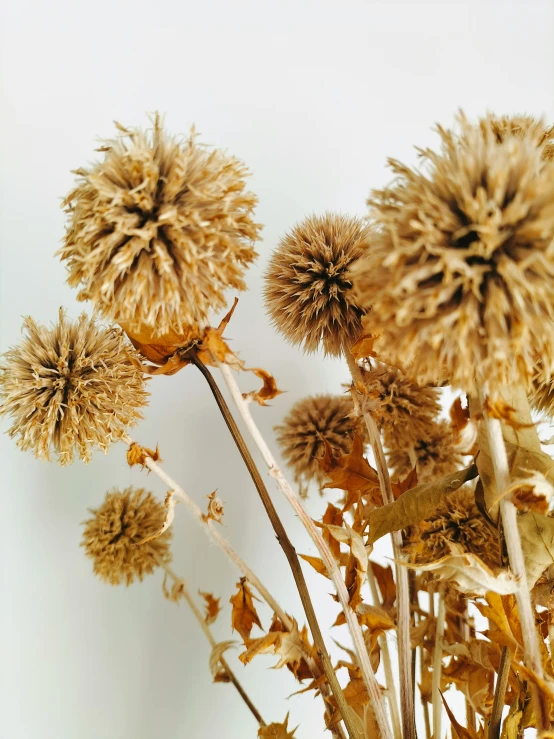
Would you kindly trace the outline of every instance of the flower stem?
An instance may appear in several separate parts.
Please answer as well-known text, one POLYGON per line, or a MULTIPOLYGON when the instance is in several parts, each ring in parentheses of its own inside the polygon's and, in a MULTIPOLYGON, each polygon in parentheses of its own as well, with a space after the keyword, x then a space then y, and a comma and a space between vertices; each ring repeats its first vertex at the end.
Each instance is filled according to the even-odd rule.
POLYGON ((191 358, 208 383, 227 426, 249 472, 274 530, 278 541, 289 563, 302 603, 314 642, 326 677, 349 735, 353 739, 359 736, 353 713, 347 703, 328 654, 296 551, 289 538, 259 472, 222 394, 210 371, 195 354, 191 354, 191 358))
POLYGON ((329 576, 335 587, 340 604, 343 609, 364 683, 367 689, 381 735, 381 739, 392 739, 391 729, 388 720, 385 701, 371 665, 366 647, 362 630, 355 613, 349 604, 349 594, 333 555, 318 529, 282 472, 254 421, 247 403, 244 398, 228 365, 218 364, 236 406, 267 466, 270 474, 276 481, 280 489, 300 519, 318 550, 329 576))
MULTIPOLYGON (((161 565, 167 573, 174 581, 180 585, 180 592, 187 602, 208 641, 212 650, 217 644, 215 638, 188 590, 184 581, 176 575, 172 569, 164 562, 160 561, 161 565)), ((223 656, 220 656, 219 661, 228 677, 251 712, 260 726, 266 726, 265 722, 223 656)))
MULTIPOLYGON (((412 671, 412 659, 410 639, 410 599, 408 569, 402 564, 403 540, 402 531, 395 531, 391 534, 395 563, 395 570, 397 585, 397 601, 398 607, 397 622, 400 699, 403 735, 403 739, 415 739, 415 713, 412 671)), ((375 459, 380 488, 384 504, 395 503, 388 469, 377 424, 371 415, 367 412, 362 413, 375 459)), ((363 376, 349 349, 345 347, 344 352, 354 383, 363 382, 363 376)), ((355 405, 359 405, 354 397, 355 405)))
POLYGON ((433 658, 432 693, 433 717, 433 735, 434 739, 440 739, 441 735, 441 727, 443 708, 441 693, 442 658, 443 654, 443 647, 442 643, 444 635, 446 610, 445 605, 445 588, 444 583, 441 583, 438 589, 438 605, 436 622, 435 639, 433 658))
POLYGON ((500 663, 496 681, 493 705, 491 715, 489 722, 488 739, 499 739, 501 730, 502 714, 505 702, 505 697, 511 665, 511 654, 509 648, 505 646, 502 649, 500 663))

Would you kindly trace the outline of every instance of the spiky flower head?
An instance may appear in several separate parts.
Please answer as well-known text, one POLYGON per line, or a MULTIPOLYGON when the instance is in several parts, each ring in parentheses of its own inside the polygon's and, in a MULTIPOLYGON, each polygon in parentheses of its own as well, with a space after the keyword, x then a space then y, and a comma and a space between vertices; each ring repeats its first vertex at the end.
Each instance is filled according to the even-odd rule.
POLYGON ((146 404, 148 395, 138 356, 120 328, 105 329, 84 314, 75 322, 69 320, 61 308, 58 321, 50 327, 40 325, 28 316, 24 322, 24 339, 3 355, 0 365, 0 415, 11 416, 13 423, 8 432, 22 450, 32 450, 37 458, 50 460, 51 450, 55 451, 62 466, 72 462, 75 453, 88 463, 94 448, 107 452, 109 446, 142 418, 139 408, 146 404))
POLYGON ((531 131, 536 131, 536 144, 541 149, 543 158, 547 160, 554 158, 554 126, 544 127, 533 116, 522 114, 524 115, 502 116, 498 116, 490 115, 481 120, 480 124, 486 136, 489 128, 493 133, 499 143, 505 141, 507 137, 514 136, 522 139, 531 131))
POLYGON ((326 354, 340 356, 343 347, 357 338, 361 325, 360 320, 363 312, 353 296, 352 285, 348 272, 364 252, 370 248, 371 228, 356 217, 328 213, 322 216, 309 217, 297 225, 282 239, 272 256, 266 276, 265 299, 267 309, 274 325, 291 343, 303 346, 306 352, 316 352, 321 345, 326 354))
POLYGON ((435 421, 430 418, 423 432, 410 434, 408 428, 404 434, 398 428, 385 428, 384 443, 388 451, 387 456, 388 463, 396 478, 405 478, 415 467, 418 477, 418 482, 423 483, 451 473, 460 468, 463 460, 462 456, 456 447, 456 440, 451 425, 445 421, 435 421))
POLYGON ((357 301, 369 312, 367 316, 382 344, 392 348, 420 383, 448 381, 474 393, 485 376, 493 393, 501 386, 528 380, 539 355, 550 377, 554 366, 554 161, 545 162, 538 141, 543 132, 543 125, 530 126, 521 136, 510 136, 499 142, 490 123, 474 126, 460 116, 460 134, 438 128, 442 143, 441 152, 423 151, 424 168, 417 171, 392 160, 391 165, 397 178, 390 187, 373 193, 370 203, 380 238, 352 270, 357 301))
POLYGON ((187 140, 176 139, 164 131, 160 118, 156 114, 151 131, 118 127, 121 135, 102 146, 103 159, 89 168, 77 169, 78 182, 64 202, 69 220, 63 248, 58 252, 67 264, 69 285, 82 287, 78 299, 91 299, 102 314, 134 332, 150 327, 155 335, 184 331, 192 325, 207 323, 209 311, 225 307, 225 289, 245 290, 244 271, 257 255, 252 245, 258 237, 260 226, 251 219, 257 198, 245 190, 246 168, 241 162, 219 150, 211 150, 198 143, 194 130, 187 140))
POLYGON ((414 535, 408 549, 414 560, 419 563, 431 563, 451 554, 450 544, 459 544, 466 552, 476 555, 491 567, 498 567, 502 563, 500 541, 497 530, 483 517, 475 502, 474 490, 470 487, 463 487, 446 496, 431 518, 418 525, 416 534, 414 535))
POLYGON ((529 400, 532 408, 550 418, 554 418, 554 377, 545 378, 539 362, 535 374, 532 379, 529 400))
POLYGON ((306 484, 313 480, 320 484, 327 480, 318 460, 323 456, 325 448, 324 439, 336 451, 344 454, 351 450, 354 433, 363 434, 360 420, 354 416, 352 399, 349 395, 315 395, 301 399, 294 404, 281 425, 275 428, 277 439, 284 459, 294 473, 297 483, 306 484))
POLYGON ((144 490, 129 487, 121 491, 108 492, 103 503, 98 509, 90 510, 92 517, 85 522, 82 544, 88 557, 93 560, 95 573, 103 580, 113 585, 124 583, 129 586, 135 579, 143 580, 144 575, 151 574, 160 563, 167 563, 172 559, 169 544, 172 535, 170 528, 156 537, 164 522, 166 511, 163 504, 156 499, 151 493, 144 490))

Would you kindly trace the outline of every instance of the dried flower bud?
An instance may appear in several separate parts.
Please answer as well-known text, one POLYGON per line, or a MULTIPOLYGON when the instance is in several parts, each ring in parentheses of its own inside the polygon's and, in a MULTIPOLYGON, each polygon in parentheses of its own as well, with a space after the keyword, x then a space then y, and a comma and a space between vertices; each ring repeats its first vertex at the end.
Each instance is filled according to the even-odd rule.
POLYGON ((324 454, 324 440, 328 442, 333 449, 344 454, 350 451, 354 434, 364 435, 360 420, 353 416, 353 404, 350 396, 317 395, 304 398, 294 404, 281 425, 275 428, 277 440, 280 446, 283 457, 294 473, 296 482, 306 484, 313 480, 321 484, 327 479, 318 461, 324 454))
POLYGON ((541 149, 543 158, 547 160, 554 158, 554 126, 543 128, 539 122, 532 116, 528 115, 499 116, 490 115, 480 120, 480 124, 486 137, 490 129, 500 144, 512 135, 523 140, 530 130, 536 133, 536 144, 541 149))
POLYGON ((21 343, 4 354, 0 370, 0 414, 11 416, 13 421, 9 433, 23 450, 32 450, 36 457, 49 460, 51 449, 55 450, 62 465, 71 463, 75 452, 88 463, 95 447, 107 453, 109 445, 123 436, 128 428, 134 426, 142 416, 139 409, 146 404, 148 395, 145 389, 145 379, 135 352, 120 329, 103 329, 83 313, 76 322, 69 321, 61 309, 58 322, 49 328, 37 324, 29 316, 24 323, 25 335, 21 343))
POLYGON ((321 345, 326 354, 340 356, 343 347, 356 339, 361 327, 360 320, 363 312, 354 299, 348 271, 363 253, 369 249, 371 237, 370 227, 356 218, 333 214, 307 218, 282 239, 272 256, 266 278, 265 295, 266 307, 276 328, 292 343, 302 345, 306 352, 315 352, 321 345))
POLYGON ((378 237, 370 250, 352 269, 356 300, 367 310, 368 333, 380 333, 382 345, 392 347, 418 382, 439 382, 445 379, 469 392, 475 392, 485 376, 494 395, 500 386, 525 381, 532 375, 537 355, 542 358, 547 379, 554 373, 554 249, 554 161, 544 161, 540 143, 545 130, 540 123, 529 127, 519 136, 509 136, 499 142, 491 119, 475 127, 460 116, 460 135, 439 128, 442 144, 441 152, 423 151, 424 169, 414 170, 392 160, 391 165, 397 177, 390 187, 373 193, 370 203, 378 237))
POLYGON ((97 509, 90 511, 94 516, 85 522, 82 545, 86 553, 94 562, 94 572, 102 579, 115 586, 124 582, 129 585, 137 578, 142 581, 144 575, 152 573, 161 562, 167 563, 172 559, 169 544, 171 537, 171 531, 167 530, 157 537, 156 533, 163 527, 167 509, 152 494, 144 490, 130 487, 121 492, 115 491, 107 493, 104 503, 97 509))
POLYGON ((260 226, 251 219, 257 198, 243 189, 247 169, 237 160, 218 150, 209 150, 197 142, 194 130, 186 141, 181 141, 164 132, 160 118, 156 115, 150 132, 118 126, 121 136, 103 145, 104 159, 89 169, 78 169, 78 184, 63 203, 70 218, 64 244, 59 253, 67 263, 70 286, 82 285, 79 299, 91 299, 103 315, 123 324, 131 332, 143 333, 150 326, 156 335, 186 332, 191 325, 207 323, 209 310, 218 310, 226 305, 224 293, 228 288, 245 290, 244 271, 257 255, 251 244, 258 238, 260 226))

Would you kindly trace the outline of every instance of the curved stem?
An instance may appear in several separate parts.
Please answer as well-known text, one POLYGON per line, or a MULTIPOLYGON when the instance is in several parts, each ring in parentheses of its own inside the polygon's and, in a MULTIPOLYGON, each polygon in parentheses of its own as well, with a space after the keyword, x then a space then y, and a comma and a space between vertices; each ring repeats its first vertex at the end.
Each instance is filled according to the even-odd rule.
MULTIPOLYGON (((201 613, 188 590, 183 579, 179 578, 165 562, 160 561, 161 565, 170 577, 176 582, 180 583, 180 592, 182 594, 198 622, 212 649, 217 645, 210 628, 206 623, 201 613)), ((266 724, 261 715, 254 705, 225 659, 222 655, 219 661, 225 672, 241 697, 253 715, 260 726, 265 726, 266 724)))
POLYGON ((392 739, 384 698, 374 673, 365 644, 363 633, 356 615, 350 606, 348 592, 339 569, 328 546, 311 518, 279 467, 254 421, 247 403, 244 398, 228 365, 218 364, 236 406, 267 466, 270 474, 276 481, 280 489, 300 519, 318 550, 330 578, 333 583, 351 635, 360 670, 370 698, 382 739, 392 739))
POLYGON ((289 563, 302 603, 314 642, 326 677, 350 737, 354 739, 359 735, 352 712, 345 698, 328 654, 296 551, 289 538, 258 470, 223 396, 210 371, 195 354, 191 354, 191 358, 206 380, 210 388, 227 426, 249 472, 276 535, 278 541, 289 563))

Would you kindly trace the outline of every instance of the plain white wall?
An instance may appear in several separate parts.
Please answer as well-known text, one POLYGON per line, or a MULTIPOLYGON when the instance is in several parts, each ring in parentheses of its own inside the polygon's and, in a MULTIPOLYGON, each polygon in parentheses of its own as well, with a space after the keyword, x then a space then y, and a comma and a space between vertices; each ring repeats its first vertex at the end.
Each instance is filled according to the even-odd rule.
MULTIPOLYGON (((295 399, 313 391, 338 391, 347 374, 340 362, 305 357, 284 343, 269 326, 263 310, 260 276, 278 236, 304 215, 329 209, 362 214, 369 188, 387 182, 386 156, 415 161, 412 145, 434 144, 433 122, 449 124, 460 105, 469 114, 527 112, 554 118, 554 6, 550 0, 480 0, 468 2, 288 1, 94 0, 16 0, 2 4, 2 121, 0 185, 0 349, 18 341, 22 314, 50 322, 63 303, 74 316, 82 309, 64 281, 64 267, 52 256, 62 239, 64 219, 58 204, 74 180, 69 171, 91 160, 98 136, 112 136, 114 118, 129 126, 146 124, 145 111, 160 110, 172 132, 186 132, 194 122, 205 140, 244 158, 253 172, 252 187, 260 197, 258 219, 266 225, 258 263, 249 273, 250 292, 243 296, 228 334, 248 364, 269 368, 288 392, 255 413, 268 435, 295 399)), ((109 587, 96 580, 79 544, 86 507, 98 504, 111 486, 145 485, 163 495, 159 481, 125 465, 124 446, 64 469, 34 460, 4 435, 0 439, 2 495, 0 646, 0 735, 8 739, 174 739, 194 737, 253 738, 257 729, 230 686, 210 684, 207 646, 188 611, 162 599, 158 573, 130 589, 109 587)), ((289 611, 302 613, 288 569, 248 478, 200 377, 190 368, 174 377, 154 379, 148 418, 134 434, 149 446, 159 441, 167 468, 200 503, 216 486, 225 504, 225 532, 289 611)), ((195 592, 199 587, 221 596, 227 608, 215 628, 218 639, 230 639, 228 600, 238 576, 181 509, 175 525, 174 566, 195 592)), ((247 669, 231 658, 252 697, 268 720, 281 720, 289 709, 300 739, 322 736, 321 705, 308 696, 285 699, 297 688, 287 671, 267 671, 274 658, 261 658, 247 669)), ((324 580, 306 572, 326 627, 337 615, 324 580)), ((312 551, 294 517, 277 501, 299 551, 312 551)), ((316 498, 309 503, 315 515, 324 504, 316 498)), ((269 613, 260 607, 266 626, 269 613)))

